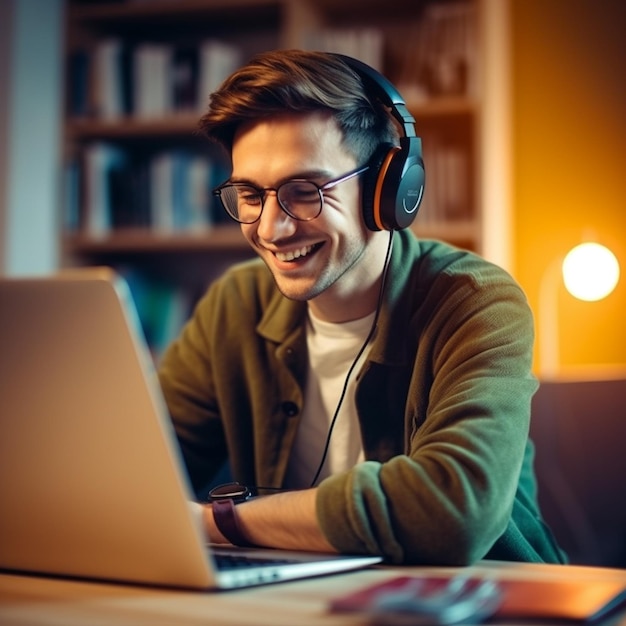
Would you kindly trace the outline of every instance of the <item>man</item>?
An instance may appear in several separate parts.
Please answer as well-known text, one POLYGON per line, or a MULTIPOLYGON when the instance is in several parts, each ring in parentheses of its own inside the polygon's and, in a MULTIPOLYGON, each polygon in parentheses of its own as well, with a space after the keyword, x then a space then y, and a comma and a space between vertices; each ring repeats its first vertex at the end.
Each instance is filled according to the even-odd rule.
POLYGON ((528 432, 530 399, 537 385, 530 371, 533 335, 532 318, 522 291, 504 271, 475 256, 441 243, 418 241, 410 230, 371 228, 364 216, 364 189, 377 174, 379 148, 398 143, 398 129, 387 108, 366 90, 361 77, 337 55, 280 50, 260 55, 228 79, 214 95, 200 124, 206 135, 226 148, 232 160, 232 176, 216 191, 260 259, 234 267, 211 286, 188 324, 164 356, 159 375, 193 486, 199 493, 228 459, 234 478, 267 494, 233 506, 231 500, 204 505, 203 516, 209 540, 280 548, 379 554, 391 562, 462 565, 484 558, 559 562, 564 558, 538 513, 528 432))

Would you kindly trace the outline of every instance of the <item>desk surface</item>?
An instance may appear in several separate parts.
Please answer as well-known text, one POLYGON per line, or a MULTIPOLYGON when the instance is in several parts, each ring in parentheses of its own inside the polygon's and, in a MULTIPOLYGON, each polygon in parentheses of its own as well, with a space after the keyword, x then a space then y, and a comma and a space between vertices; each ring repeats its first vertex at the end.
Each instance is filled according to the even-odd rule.
MULTIPOLYGON (((0 624, 13 626, 48 625, 78 626, 117 625, 183 626, 252 624, 259 626, 359 625, 368 623, 363 616, 328 614, 328 602, 337 596, 357 590, 366 585, 384 581, 396 576, 452 573, 459 571, 445 568, 379 567, 361 571, 229 592, 194 592, 10 574, 0 572, 0 624)), ((579 567, 484 562, 462 571, 479 575, 489 575, 497 579, 553 579, 620 580, 626 585, 626 570, 579 567)), ((626 613, 609 620, 612 625, 626 626, 626 613)))

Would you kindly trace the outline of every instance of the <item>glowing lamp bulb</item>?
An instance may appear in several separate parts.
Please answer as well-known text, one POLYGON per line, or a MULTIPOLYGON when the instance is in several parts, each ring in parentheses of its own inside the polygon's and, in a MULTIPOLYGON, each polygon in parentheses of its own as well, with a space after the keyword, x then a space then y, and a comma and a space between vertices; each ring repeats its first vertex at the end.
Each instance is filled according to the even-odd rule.
POLYGON ((587 301, 594 301, 599 300, 609 295, 618 283, 620 272, 619 264, 614 254, 607 248, 599 244, 590 242, 578 245, 569 252, 565 258, 562 265, 563 279, 567 290, 576 298, 587 301))

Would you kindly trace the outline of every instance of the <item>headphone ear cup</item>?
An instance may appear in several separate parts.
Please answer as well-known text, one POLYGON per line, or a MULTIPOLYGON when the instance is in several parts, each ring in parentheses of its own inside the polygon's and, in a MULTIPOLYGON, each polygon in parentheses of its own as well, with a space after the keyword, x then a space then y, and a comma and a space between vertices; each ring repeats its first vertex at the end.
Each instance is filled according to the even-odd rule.
POLYGON ((399 147, 388 144, 381 145, 370 161, 370 169, 364 174, 363 189, 363 215, 365 223, 370 230, 398 230, 406 228, 412 224, 415 219, 423 197, 425 176, 421 150, 421 140, 416 137, 402 137, 399 147))
POLYGON ((379 180, 381 173, 385 168, 384 166, 391 156, 398 148, 388 143, 380 145, 369 160, 369 169, 362 175, 362 201, 363 217, 366 225, 370 230, 375 231, 383 230, 383 226, 377 218, 380 213, 380 206, 377 191, 379 188, 379 180))
POLYGON ((400 142, 400 148, 396 149, 393 157, 383 164, 383 169, 380 174, 381 179, 379 195, 380 199, 380 222, 386 229, 395 230, 407 228, 414 222, 423 198, 425 181, 425 172, 422 156, 421 139, 417 137, 401 137, 400 142))

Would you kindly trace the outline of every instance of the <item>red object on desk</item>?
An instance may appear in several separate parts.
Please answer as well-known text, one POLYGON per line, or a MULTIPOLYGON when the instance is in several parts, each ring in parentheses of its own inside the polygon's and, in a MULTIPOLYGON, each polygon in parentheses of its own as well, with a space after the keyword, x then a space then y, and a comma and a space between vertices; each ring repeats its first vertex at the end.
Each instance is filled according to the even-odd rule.
MULTIPOLYGON (((584 621, 592 621, 600 618, 615 610, 626 606, 626 583, 622 581, 592 580, 551 580, 505 579, 496 581, 502 592, 502 601, 495 613, 495 617, 542 618, 584 621)), ((418 581, 422 582, 419 593, 421 597, 429 593, 434 595, 448 585, 452 579, 448 577, 420 577, 405 576, 393 578, 383 583, 375 584, 336 599, 332 601, 330 607, 333 612, 375 612, 386 594, 396 594, 409 590, 418 581)), ((478 584, 486 579, 478 577, 470 577, 467 582, 478 584)))

